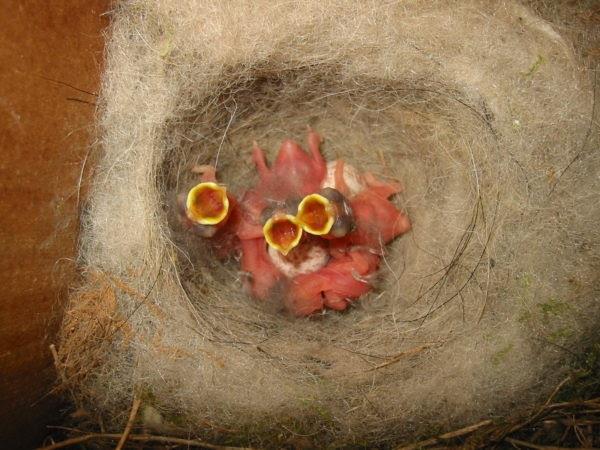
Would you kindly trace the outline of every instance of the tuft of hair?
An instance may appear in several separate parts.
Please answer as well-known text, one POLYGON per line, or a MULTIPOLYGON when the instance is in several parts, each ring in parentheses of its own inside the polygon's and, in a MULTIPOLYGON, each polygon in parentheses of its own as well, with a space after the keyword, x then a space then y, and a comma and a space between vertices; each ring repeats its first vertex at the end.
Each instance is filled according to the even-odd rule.
POLYGON ((590 56, 580 50, 598 36, 567 27, 552 7, 535 1, 535 9, 513 0, 375 1, 308 0, 301 2, 244 1, 132 0, 120 2, 112 12, 98 120, 102 153, 83 219, 80 260, 87 276, 71 298, 58 355, 74 396, 113 430, 124 425, 134 392, 141 400, 147 429, 197 435, 228 442, 281 445, 302 435, 323 445, 381 445, 524 409, 552 390, 564 372, 560 361, 599 323, 600 223, 600 143, 590 56), (406 189, 396 200, 413 222, 413 230, 388 247, 375 290, 345 313, 327 313, 308 319, 294 319, 282 312, 280 295, 262 304, 244 294, 237 262, 220 260, 202 240, 184 232, 177 222, 176 195, 194 180, 193 164, 217 164, 219 176, 233 192, 242 192, 255 177, 250 155, 254 139, 273 155, 285 137, 303 142, 307 123, 322 134, 327 159, 342 158, 385 179, 400 180, 406 189))

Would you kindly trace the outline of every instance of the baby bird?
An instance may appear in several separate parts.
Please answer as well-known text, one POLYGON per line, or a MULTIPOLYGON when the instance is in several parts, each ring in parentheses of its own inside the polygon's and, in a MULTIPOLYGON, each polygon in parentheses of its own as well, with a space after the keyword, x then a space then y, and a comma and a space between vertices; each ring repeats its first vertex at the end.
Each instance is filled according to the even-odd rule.
POLYGON ((392 204, 388 198, 401 190, 400 184, 380 182, 370 173, 362 174, 339 160, 333 164, 329 163, 330 170, 324 182, 325 187, 317 194, 308 195, 300 204, 298 216, 306 231, 328 239, 330 258, 329 263, 319 270, 297 276, 290 280, 285 302, 288 310, 297 316, 308 316, 327 308, 340 311, 346 309, 349 304, 372 289, 372 282, 384 251, 383 246, 396 237, 410 230, 411 224, 407 217, 392 204), (346 198, 340 191, 341 190, 351 197, 346 198))
POLYGON ((410 229, 411 225, 407 217, 390 202, 389 197, 402 190, 399 184, 379 181, 371 174, 362 172, 340 160, 327 163, 320 152, 321 136, 308 128, 308 153, 290 139, 283 142, 273 164, 269 168, 262 149, 255 143, 251 154, 259 176, 257 184, 245 192, 238 203, 216 179, 214 169, 206 166, 200 170, 202 182, 189 190, 185 199, 185 216, 198 233, 206 237, 217 236, 222 228, 233 229, 241 252, 241 269, 246 287, 256 299, 266 299, 279 284, 285 294, 284 302, 288 310, 297 316, 308 316, 327 308, 340 311, 372 289, 374 278, 384 251, 383 246, 410 229))
POLYGON ((236 202, 233 196, 227 192, 226 186, 217 182, 215 167, 205 165, 193 167, 192 172, 199 174, 201 182, 192 186, 183 193, 179 194, 177 200, 180 216, 184 225, 187 229, 204 238, 212 238, 229 223, 233 212, 236 208, 236 202))
MULTIPOLYGON (((326 163, 320 152, 320 135, 309 128, 307 137, 309 153, 303 150, 300 145, 290 139, 284 141, 272 166, 268 167, 263 150, 254 142, 252 155, 259 177, 257 185, 245 192, 240 201, 240 218, 236 233, 241 243, 241 270, 248 275, 248 287, 254 296, 260 299, 266 298, 272 288, 280 279, 283 273, 296 273, 299 267, 316 267, 299 257, 287 257, 290 252, 299 245, 302 240, 303 231, 296 217, 298 202, 304 196, 319 190, 322 181, 326 173, 326 163), (267 248, 273 249, 277 255, 270 257, 267 248)), ((324 261, 322 252, 305 251, 295 255, 305 254, 308 259, 318 254, 319 261, 324 261)), ((321 267, 323 263, 319 262, 316 266, 321 267)))
POLYGON ((308 195, 302 199, 297 208, 297 218, 304 230, 311 234, 321 236, 327 239, 343 238, 355 228, 352 208, 348 200, 337 190, 330 187, 322 188, 318 193, 308 195))
POLYGON ((383 252, 382 246, 389 243, 396 237, 407 232, 411 229, 411 223, 407 216, 395 207, 393 203, 388 200, 391 196, 401 191, 402 187, 396 183, 386 183, 378 180, 369 172, 365 176, 367 187, 352 198, 350 202, 353 210, 356 223, 356 230, 347 236, 350 244, 366 246, 383 252))
POLYGON ((279 251, 282 255, 286 256, 292 249, 298 245, 302 237, 302 227, 300 222, 294 215, 278 212, 271 216, 265 223, 263 227, 263 234, 268 245, 279 251))
POLYGON ((266 163, 264 152, 255 141, 253 149, 253 158, 260 177, 260 182, 256 188, 262 197, 275 201, 285 201, 294 197, 302 197, 319 190, 322 181, 326 174, 326 163, 320 152, 321 137, 309 127, 307 140, 310 154, 306 153, 296 142, 287 139, 283 142, 273 165, 269 168, 266 163))
POLYGON ((380 257, 366 250, 354 249, 341 254, 335 255, 326 266, 317 271, 297 276, 290 281, 286 303, 288 310, 297 316, 307 316, 327 308, 339 311, 346 309, 350 303, 371 290, 372 286, 370 281, 379 266, 380 257))

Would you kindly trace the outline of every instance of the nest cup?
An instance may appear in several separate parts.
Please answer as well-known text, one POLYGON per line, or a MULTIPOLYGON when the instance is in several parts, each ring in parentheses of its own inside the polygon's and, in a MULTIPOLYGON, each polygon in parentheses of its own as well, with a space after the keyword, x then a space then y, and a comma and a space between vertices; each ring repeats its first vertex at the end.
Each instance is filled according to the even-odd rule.
POLYGON ((518 401, 523 408, 553 388, 564 356, 557 348, 580 342, 597 323, 598 257, 598 157, 589 150, 599 141, 591 126, 593 90, 588 74, 569 42, 548 23, 518 2, 409 2, 401 6, 376 2, 358 5, 327 0, 293 5, 256 2, 212 5, 207 2, 123 1, 113 14, 99 122, 103 155, 90 196, 81 244, 81 261, 87 280, 74 292, 63 330, 60 357, 77 402, 116 430, 126 421, 133 395, 142 398, 141 421, 154 431, 204 435, 242 442, 281 443, 301 434, 319 443, 349 444, 391 441, 504 413, 518 401), (274 157, 282 140, 291 137, 304 145, 307 124, 324 136, 323 153, 328 160, 339 159, 388 180, 399 180, 406 190, 394 200, 410 217, 414 230, 387 246, 374 291, 343 313, 327 313, 311 319, 294 319, 283 312, 280 292, 264 303, 248 298, 236 260, 220 258, 203 240, 185 231, 178 222, 176 196, 198 179, 189 169, 195 164, 213 164, 230 192, 240 193, 257 179, 250 155, 254 139, 274 157))

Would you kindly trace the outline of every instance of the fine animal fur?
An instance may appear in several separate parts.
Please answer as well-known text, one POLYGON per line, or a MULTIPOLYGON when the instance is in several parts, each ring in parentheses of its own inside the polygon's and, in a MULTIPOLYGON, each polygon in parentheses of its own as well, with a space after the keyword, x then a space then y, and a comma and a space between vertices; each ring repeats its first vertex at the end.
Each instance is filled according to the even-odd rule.
POLYGON ((101 155, 83 219, 79 261, 85 278, 73 292, 58 348, 62 370, 77 403, 101 419, 108 429, 122 430, 134 395, 142 399, 140 416, 146 428, 231 442, 279 445, 298 435, 323 445, 368 445, 389 443, 523 409, 549 392, 564 373, 565 349, 573 348, 599 324, 600 180, 594 74, 578 48, 588 36, 551 22, 554 12, 535 3, 546 19, 531 8, 513 0, 375 1, 308 0, 300 2, 246 1, 122 0, 112 12, 98 120, 101 155), (340 158, 383 179, 399 180, 406 190, 395 201, 409 215, 414 229, 387 247, 375 290, 347 311, 298 320, 282 311, 280 294, 261 304, 244 293, 238 261, 219 259, 201 239, 185 233, 176 220, 176 195, 198 177, 190 171, 194 164, 214 164, 231 191, 239 194, 256 179, 250 155, 253 140, 273 155, 285 137, 304 143, 306 124, 324 136, 323 151, 328 160, 340 158))

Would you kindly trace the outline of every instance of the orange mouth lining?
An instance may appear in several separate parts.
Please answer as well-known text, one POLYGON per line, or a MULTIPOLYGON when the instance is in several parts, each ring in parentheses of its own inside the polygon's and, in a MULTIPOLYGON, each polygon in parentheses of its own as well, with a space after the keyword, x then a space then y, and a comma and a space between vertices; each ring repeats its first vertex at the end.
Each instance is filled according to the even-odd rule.
POLYGON ((268 244, 276 249, 285 255, 292 249, 298 245, 302 236, 302 229, 300 224, 294 216, 287 214, 277 214, 270 218, 265 224, 263 228, 263 233, 268 244))
POLYGON ((189 191, 186 201, 186 209, 189 218, 201 224, 208 225, 215 225, 223 221, 227 216, 229 208, 229 200, 226 193, 226 188, 213 182, 205 182, 197 185, 189 191))
POLYGON ((309 233, 317 235, 325 235, 330 231, 335 221, 335 214, 332 205, 328 199, 318 194, 312 194, 305 196, 298 207, 298 211, 297 218, 303 229, 309 233))

